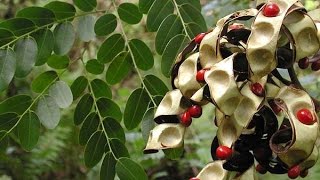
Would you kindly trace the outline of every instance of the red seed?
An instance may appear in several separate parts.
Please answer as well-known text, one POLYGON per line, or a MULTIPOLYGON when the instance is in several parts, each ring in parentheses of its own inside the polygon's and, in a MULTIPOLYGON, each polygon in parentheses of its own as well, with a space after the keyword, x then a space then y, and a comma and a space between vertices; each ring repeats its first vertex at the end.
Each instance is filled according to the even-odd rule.
POLYGON ((309 59, 307 58, 302 58, 304 59, 300 59, 298 62, 298 66, 302 69, 304 69, 308 68, 309 64, 309 59))
POLYGON ((260 173, 261 174, 266 174, 267 172, 267 171, 262 165, 258 164, 256 167, 256 171, 260 173))
POLYGON ((304 124, 309 125, 315 124, 313 123, 315 122, 312 114, 309 110, 304 108, 305 109, 300 109, 297 113, 296 115, 299 121, 304 124))
POLYGON ((266 5, 263 10, 263 15, 267 17, 274 17, 278 15, 280 11, 280 9, 278 5, 274 3, 270 3, 266 5))
POLYGON ((202 115, 202 110, 201 106, 197 105, 193 105, 189 108, 188 109, 189 114, 190 112, 191 117, 198 118, 202 115))
POLYGON ((278 105, 273 101, 272 100, 269 104, 275 114, 278 115, 282 110, 279 105, 278 105))
POLYGON ((196 80, 199 82, 203 82, 201 83, 205 82, 205 78, 204 77, 206 70, 204 69, 202 69, 198 71, 196 75, 196 80))
POLYGON ((216 157, 219 159, 223 160, 227 159, 232 156, 232 152, 233 153, 232 149, 226 146, 219 146, 216 150, 216 157))
POLYGON ((194 43, 200 44, 206 34, 207 33, 201 33, 197 35, 194 40, 196 42, 194 43))
POLYGON ((300 174, 301 170, 299 166, 297 165, 298 166, 294 166, 288 170, 288 177, 292 179, 293 179, 297 178, 300 174))
POLYGON ((260 97, 263 97, 264 95, 264 90, 263 86, 259 83, 253 83, 251 86, 251 91, 256 95, 260 97))
POLYGON ((180 116, 180 120, 181 124, 185 126, 185 127, 189 127, 191 125, 192 121, 192 119, 190 113, 187 111, 180 116))

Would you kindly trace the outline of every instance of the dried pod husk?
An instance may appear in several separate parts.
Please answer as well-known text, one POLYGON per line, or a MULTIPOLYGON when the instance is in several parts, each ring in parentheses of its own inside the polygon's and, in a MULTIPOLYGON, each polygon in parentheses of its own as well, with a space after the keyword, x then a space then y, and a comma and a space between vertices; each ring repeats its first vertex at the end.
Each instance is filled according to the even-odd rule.
POLYGON ((201 179, 202 180, 229 180, 234 178, 236 174, 236 172, 230 172, 224 169, 223 166, 224 161, 218 160, 211 163, 210 163, 203 168, 197 176, 197 178, 201 179))
POLYGON ((292 0, 280 1, 278 0, 274 2, 280 7, 280 12, 277 16, 272 18, 264 16, 262 10, 258 13, 255 20, 252 25, 251 34, 248 40, 247 47, 247 57, 252 73, 251 80, 256 81, 262 77, 268 74, 276 68, 277 64, 277 60, 275 55, 280 31, 282 24, 283 20, 285 17, 286 13, 293 4, 297 2, 297 0, 292 0))
POLYGON ((248 170, 254 163, 254 158, 252 154, 248 151, 243 151, 241 152, 237 152, 233 153, 232 157, 231 157, 223 164, 223 168, 229 171, 236 171, 242 173, 248 170))
POLYGON ((217 137, 216 135, 211 144, 211 156, 213 160, 218 160, 217 156, 216 158, 216 153, 215 153, 217 148, 219 147, 219 142, 217 137))
POLYGON ((182 114, 187 108, 189 106, 184 103, 186 103, 183 96, 182 95, 180 90, 179 89, 175 89, 175 90, 170 91, 167 93, 166 94, 160 103, 157 109, 154 117, 154 121, 159 124, 164 123, 179 123, 179 120, 178 115, 182 114))
POLYGON ((203 86, 203 87, 193 94, 191 98, 189 99, 195 104, 197 104, 202 106, 208 104, 206 103, 210 103, 209 102, 205 96, 204 98, 204 92, 205 86, 203 86))
POLYGON ((308 158, 298 165, 301 167, 302 171, 305 170, 306 170, 314 166, 316 163, 318 159, 319 151, 317 146, 315 145, 311 154, 308 158))
POLYGON ((320 8, 316 9, 313 10, 308 12, 309 16, 315 21, 318 21, 319 23, 320 19, 320 8))
POLYGON ((305 91, 291 87, 286 86, 280 89, 278 96, 276 98, 280 99, 283 104, 282 108, 285 113, 290 121, 291 127, 277 131, 270 140, 270 146, 274 152, 278 155, 281 160, 290 167, 299 163, 303 161, 309 157, 313 150, 318 134, 318 118, 315 112, 315 108, 312 100, 308 94, 305 91), (303 108, 308 110, 311 112, 314 119, 314 123, 309 125, 301 123, 296 116, 298 111, 303 108))
POLYGON ((249 67, 247 59, 245 53, 238 53, 234 58, 233 64, 234 76, 236 77, 236 81, 238 82, 240 81, 244 81, 248 79, 249 75, 249 67))
POLYGON ((189 98, 197 91, 201 88, 201 84, 196 80, 197 68, 197 63, 199 55, 199 53, 195 53, 191 55, 180 65, 180 67, 178 71, 178 75, 174 81, 175 87, 176 87, 180 90, 183 95, 189 98))
MULTIPOLYGON (((265 96, 266 94, 266 98, 271 98, 275 97, 278 93, 280 89, 281 88, 277 85, 272 83, 266 83, 265 88, 266 92, 265 96)), ((275 83, 278 83, 276 82, 272 81, 275 83)))
POLYGON ((183 145, 183 141, 185 130, 186 128, 180 124, 164 123, 163 124, 157 125, 154 129, 150 131, 149 138, 146 147, 144 150, 145 154, 158 152, 158 150, 163 149, 168 149, 181 147, 183 145))
POLYGON ((205 75, 205 79, 208 84, 210 92, 211 97, 218 107, 224 114, 229 115, 233 114, 234 111, 242 99, 242 97, 239 91, 236 83, 235 80, 233 72, 233 60, 235 56, 236 55, 233 55, 216 64, 209 70, 207 71, 205 75))
POLYGON ((318 32, 315 24, 311 17, 309 15, 302 11, 294 11, 287 15, 287 16, 284 20, 284 24, 288 29, 292 35, 293 38, 295 43, 294 45, 296 49, 296 57, 295 61, 298 61, 303 58, 306 57, 310 56, 318 52, 320 45, 317 35, 318 32))
POLYGON ((236 45, 240 45, 240 41, 241 41, 245 43, 246 43, 250 35, 251 31, 250 29, 242 28, 240 29, 236 29, 230 30, 226 35, 229 43, 230 42, 232 44, 236 45))
POLYGON ((288 69, 288 68, 292 67, 292 66, 294 63, 295 62, 293 58, 294 57, 293 52, 292 50, 286 47, 281 47, 277 49, 276 54, 277 59, 278 63, 277 67, 280 68, 288 69))

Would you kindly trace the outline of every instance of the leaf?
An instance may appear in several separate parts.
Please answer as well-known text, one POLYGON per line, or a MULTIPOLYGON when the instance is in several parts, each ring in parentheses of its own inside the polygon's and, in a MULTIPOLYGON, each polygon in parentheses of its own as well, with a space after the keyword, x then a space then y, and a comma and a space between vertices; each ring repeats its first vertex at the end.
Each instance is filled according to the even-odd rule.
POLYGON ((17 58, 16 65, 16 69, 15 76, 19 78, 22 78, 26 76, 30 73, 32 69, 35 64, 38 51, 37 44, 33 38, 24 38, 26 39, 21 39, 16 42, 15 46, 16 60, 17 58))
POLYGON ((146 75, 143 81, 147 88, 150 93, 154 96, 155 96, 159 95, 164 96, 169 90, 162 80, 157 77, 153 75, 146 75))
POLYGON ((72 104, 73 100, 73 96, 70 87, 63 81, 56 81, 49 89, 49 96, 50 96, 55 99, 57 105, 61 108, 66 108, 68 107, 72 104))
POLYGON ((161 70, 164 76, 165 75, 166 77, 170 77, 172 67, 174 64, 175 60, 177 57, 179 52, 181 52, 186 45, 188 41, 188 38, 184 35, 181 34, 176 36, 170 40, 165 49, 162 56, 161 66, 161 70))
POLYGON ((84 156, 85 165, 89 168, 91 168, 95 166, 102 158, 104 153, 104 148, 107 142, 107 140, 103 132, 101 131, 97 131, 92 135, 87 144, 85 149, 84 156))
POLYGON ((5 153, 9 143, 9 140, 8 136, 7 135, 6 137, 7 133, 6 131, 0 131, 0 153, 5 153))
POLYGON ((130 157, 129 153, 126 147, 119 139, 113 138, 109 140, 109 141, 111 148, 111 149, 113 153, 116 157, 117 159, 121 157, 130 157))
POLYGON ((40 30, 32 34, 32 37, 36 40, 38 49, 37 59, 35 65, 38 66, 45 64, 47 62, 48 56, 49 58, 54 48, 54 44, 51 42, 54 42, 54 37, 52 31, 49 29, 42 29, 44 30, 40 30))
POLYGON ((120 19, 128 23, 129 24, 135 24, 139 23, 142 18, 143 15, 140 12, 138 8, 135 4, 129 3, 122 3, 118 8, 118 12, 120 19))
POLYGON ((0 103, 0 114, 10 112, 16 113, 20 115, 24 113, 31 105, 32 103, 32 99, 30 96, 26 95, 15 95, 5 100, 0 103))
POLYGON ((147 14, 152 5, 155 1, 156 0, 139 0, 139 8, 140 12, 144 13, 142 14, 147 14))
POLYGON ((75 110, 74 117, 74 124, 77 125, 81 124, 85 119, 86 117, 90 112, 93 106, 93 99, 90 94, 85 94, 80 100, 77 105, 75 110))
POLYGON ((140 88, 133 91, 128 100, 124 111, 124 123, 127 129, 130 130, 131 130, 137 127, 141 121, 145 112, 147 111, 148 106, 150 99, 147 93, 144 89, 143 89, 140 88))
POLYGON ((138 39, 133 39, 129 41, 129 45, 133 54, 137 67, 142 70, 148 70, 153 67, 154 63, 154 60, 153 55, 151 51, 147 45, 142 41, 138 39))
POLYGON ((41 26, 48 25, 53 23, 55 19, 55 14, 50 10, 46 8, 40 7, 26 7, 17 12, 16 18, 17 17, 21 17, 26 18, 34 22, 37 26, 41 26))
POLYGON ((182 32, 183 28, 180 18, 176 15, 175 14, 171 14, 162 22, 157 32, 155 43, 156 51, 160 54, 162 54, 166 46, 171 39, 182 32))
POLYGON ((44 7, 49 9, 54 12, 55 16, 57 20, 65 20, 72 21, 74 16, 75 16, 76 11, 75 7, 71 4, 65 2, 57 1, 53 1, 44 6, 44 7))
POLYGON ((116 161, 111 152, 107 152, 105 156, 103 162, 101 166, 100 173, 100 180, 111 180, 115 178, 115 171, 116 161))
POLYGON ((111 99, 105 98, 99 98, 97 102, 98 109, 102 117, 111 117, 119 121, 120 122, 122 118, 122 113, 119 106, 113 101, 111 99))
POLYGON ((71 88, 71 89, 73 96, 73 98, 74 100, 81 96, 82 93, 84 92, 88 85, 88 81, 84 76, 80 76, 72 83, 71 88))
POLYGON ((0 114, 0 131, 11 131, 11 127, 12 129, 18 121, 19 117, 18 116, 16 113, 3 113, 5 114, 0 114))
POLYGON ((58 76, 56 72, 54 71, 48 71, 41 74, 32 81, 31 88, 33 92, 40 93, 44 91, 49 85, 58 79, 58 76))
POLYGON ((48 58, 47 63, 50 67, 51 67, 55 69, 64 69, 68 67, 69 65, 70 60, 68 56, 66 55, 61 56, 54 54, 53 54, 48 58))
MULTIPOLYGON (((0 49, 0 92, 7 88, 9 84, 13 78, 16 68, 16 58, 15 54, 12 50, 8 48, 9 49, 0 49)), ((0 28, 0 32, 1 34, 1 30, 0 28)), ((1 39, 0 37, 0 41, 1 43, 1 39)))
POLYGON ((177 160, 181 158, 183 154, 184 150, 184 148, 182 145, 181 147, 170 149, 164 149, 163 152, 165 153, 165 157, 172 160, 177 160))
POLYGON ((94 95, 95 98, 99 98, 104 97, 111 99, 112 97, 112 92, 110 88, 107 84, 107 83, 102 80, 98 79, 95 79, 90 82, 91 83, 92 91, 94 95))
POLYGON ((22 117, 17 127, 18 135, 22 148, 28 151, 31 151, 36 145, 38 141, 40 134, 40 122, 37 116, 34 112, 29 112, 22 116, 22 117))
POLYGON ((125 46, 125 42, 123 38, 120 34, 114 34, 104 41, 100 47, 97 54, 97 59, 102 63, 106 63, 110 62, 123 50, 125 46))
POLYGON ((100 123, 99 115, 94 112, 93 112, 89 114, 85 119, 82 126, 81 127, 79 134, 79 144, 81 145, 85 145, 93 133, 96 132, 100 123))
POLYGON ((130 71, 132 66, 131 63, 131 57, 129 53, 127 52, 122 52, 116 56, 114 60, 110 65, 106 73, 106 80, 109 84, 113 85, 120 82, 123 78, 125 78, 130 71))
POLYGON ((65 22, 60 24, 59 24, 55 27, 54 31, 54 35, 55 39, 54 40, 54 52, 58 55, 64 55, 68 53, 72 47, 75 40, 75 32, 73 27, 71 23, 69 22, 65 22))
POLYGON ((125 135, 124 131, 122 127, 118 121, 110 117, 108 117, 104 119, 103 124, 104 127, 108 136, 108 138, 115 138, 119 139, 122 143, 125 143, 126 139, 125 140, 125 135))
POLYGON ((98 75, 102 73, 103 73, 104 69, 104 64, 102 64, 98 61, 96 59, 93 59, 89 60, 86 64, 86 69, 89 73, 93 74, 98 75))
POLYGON ((144 170, 140 165, 128 158, 124 157, 118 160, 116 166, 116 172, 120 180, 146 180, 148 179, 146 174, 144 170))
POLYGON ((202 32, 208 31, 207 30, 207 26, 205 21, 200 11, 192 5, 190 4, 184 4, 180 6, 179 5, 179 10, 181 15, 183 19, 186 24, 190 23, 194 23, 198 24, 201 28, 202 32))
POLYGON ((160 25, 166 17, 173 13, 174 11, 174 6, 171 0, 155 0, 148 13, 147 20, 146 24, 147 26, 148 31, 153 32, 157 31, 160 25))
POLYGON ((201 11, 201 5, 199 0, 175 0, 178 5, 189 4, 189 5, 194 7, 199 11, 201 11))
POLYGON ((155 126, 155 122, 153 120, 156 108, 153 107, 153 108, 148 109, 144 115, 141 123, 141 131, 145 144, 148 140, 150 132, 155 126))
POLYGON ((187 31, 188 35, 192 38, 196 37, 197 35, 203 32, 203 30, 198 24, 194 23, 188 23, 186 26, 187 31))
POLYGON ((47 95, 46 95, 42 97, 41 97, 38 103, 36 110, 36 114, 37 114, 42 125, 49 129, 54 129, 58 124, 60 120, 60 110, 58 106, 53 98, 47 95))
POLYGON ((77 28, 80 40, 85 41, 83 42, 88 42, 94 38, 95 36, 94 28, 95 22, 95 17, 92 15, 87 15, 79 18, 78 23, 78 28, 77 28))
POLYGON ((34 23, 30 20, 25 18, 13 18, 1 22, 0 24, 0 28, 2 28, 6 29, 10 31, 16 36, 20 36, 29 32, 35 29, 36 27, 34 23))
POLYGON ((117 26, 117 19, 115 15, 111 14, 106 14, 100 17, 99 17, 95 24, 94 29, 96 35, 99 36, 103 36, 113 33, 117 26))
POLYGON ((10 30, 0 28, 0 48, 3 48, 10 43, 15 39, 15 37, 13 33, 14 32, 8 31, 10 30))
POLYGON ((87 12, 92 11, 97 5, 97 1, 95 0, 73 0, 74 4, 81 10, 87 12))

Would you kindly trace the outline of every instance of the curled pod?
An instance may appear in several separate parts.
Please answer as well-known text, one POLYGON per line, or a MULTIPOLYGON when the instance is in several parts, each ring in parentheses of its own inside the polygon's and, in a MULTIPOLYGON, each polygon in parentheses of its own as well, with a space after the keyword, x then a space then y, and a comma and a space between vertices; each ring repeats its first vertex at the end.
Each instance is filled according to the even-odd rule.
POLYGON ((248 170, 254 163, 254 158, 252 154, 248 151, 245 151, 241 152, 235 152, 232 157, 227 160, 223 165, 223 168, 229 171, 236 171, 242 173, 248 170))

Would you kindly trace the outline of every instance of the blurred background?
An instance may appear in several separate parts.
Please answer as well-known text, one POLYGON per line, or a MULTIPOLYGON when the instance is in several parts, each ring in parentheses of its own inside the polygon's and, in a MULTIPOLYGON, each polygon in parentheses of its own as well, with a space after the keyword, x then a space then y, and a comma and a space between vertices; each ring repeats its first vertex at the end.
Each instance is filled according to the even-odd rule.
MULTIPOLYGON (((43 129, 37 147, 30 152, 26 152, 13 140, 9 141, 9 146, 4 149, 0 143, 0 180, 13 179, 21 180, 28 179, 71 179, 78 180, 87 179, 91 180, 99 179, 99 173, 100 165, 88 170, 84 165, 83 157, 84 147, 78 144, 78 139, 79 127, 74 126, 73 119, 74 106, 64 111, 61 122, 57 128, 53 130, 49 130, 43 129)), ((194 120, 192 127, 188 129, 185 144, 185 148, 182 157, 176 160, 170 160, 166 158, 163 152, 147 155, 142 154, 145 144, 140 128, 133 131, 126 132, 127 146, 132 158, 144 167, 150 179, 165 180, 185 180, 197 174, 207 163, 211 161, 210 146, 216 132, 213 122, 214 116, 214 110, 212 105, 207 105, 201 118, 194 120)), ((226 15, 237 10, 244 9, 253 6, 254 2, 249 0, 201 0, 202 8, 202 13, 206 20, 208 27, 213 27, 217 20, 226 15)), ((142 40, 147 43, 152 50, 155 58, 155 66, 151 71, 142 72, 145 74, 153 74, 161 78, 169 86, 169 80, 162 75, 160 69, 160 56, 157 55, 154 49, 154 40, 155 34, 147 32, 145 25, 145 16, 140 24, 132 26, 128 26, 125 30, 129 37, 134 37, 142 40)), ((0 21, 6 19, 14 17, 15 13, 22 8, 30 6, 42 6, 51 0, 0 0, 0 21)), ((114 99, 120 106, 123 111, 128 97, 135 87, 139 86, 136 74, 133 72, 126 80, 112 88, 114 99)), ((34 77, 45 68, 41 66, 26 79, 22 80, 17 80, 11 84, 7 92, 0 93, 0 102, 6 97, 14 94, 29 93, 29 85, 34 77)), ((314 97, 320 97, 319 85, 319 73, 307 70, 299 73, 299 77, 303 84, 314 97)), ((74 59, 80 55, 82 47, 89 47, 90 51, 84 55, 86 59, 96 58, 97 46, 103 42, 98 37, 94 42, 86 43, 76 42, 72 50, 69 55, 70 59, 74 59)), ((74 63, 69 69, 69 72, 64 75, 63 79, 70 82, 82 72, 83 68, 81 64, 74 63)), ((316 180, 320 179, 320 161, 309 173, 306 179, 316 180)), ((314 9, 320 6, 320 0, 304 0, 303 2, 308 10, 314 9)), ((287 180, 287 175, 272 175, 268 173, 264 175, 259 175, 260 179, 267 180, 276 178, 279 180, 287 180)), ((98 0, 100 7, 109 7, 110 2, 106 0, 98 0)), ((138 0, 130 1, 134 2, 138 3, 138 0)), ((64 1, 72 3, 71 0, 64 1)), ((127 2, 119 0, 119 2, 127 2)))

